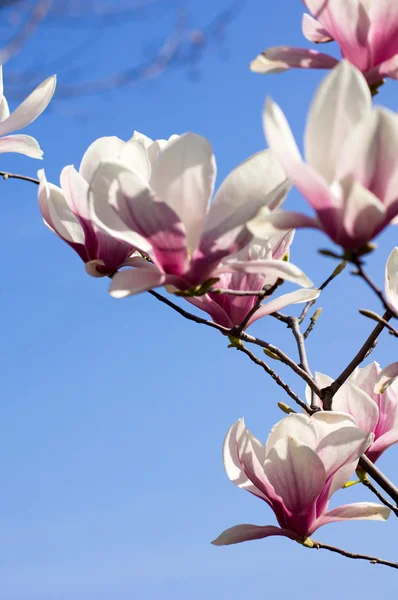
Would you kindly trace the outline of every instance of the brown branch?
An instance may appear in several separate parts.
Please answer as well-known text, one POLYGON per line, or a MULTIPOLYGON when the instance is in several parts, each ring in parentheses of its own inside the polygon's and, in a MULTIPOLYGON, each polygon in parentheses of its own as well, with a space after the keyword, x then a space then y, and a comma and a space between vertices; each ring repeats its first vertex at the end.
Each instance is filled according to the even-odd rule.
POLYGON ((303 335, 304 341, 312 331, 318 319, 322 312, 322 308, 318 308, 314 313, 310 320, 310 323, 307 328, 303 334, 303 335))
POLYGON ((352 259, 353 264, 357 267, 357 271, 353 271, 352 274, 361 277, 368 286, 377 296, 381 301, 386 311, 391 313, 392 316, 398 317, 398 315, 393 312, 384 295, 381 289, 375 284, 371 278, 366 272, 363 267, 363 263, 360 258, 354 255, 352 259))
POLYGON ((375 465, 364 455, 359 459, 359 466, 369 475, 373 478, 376 482, 394 501, 398 506, 398 488, 381 472, 379 468, 375 465))
MULTIPOLYGON (((347 262, 343 261, 337 266, 329 277, 320 285, 318 289, 322 291, 343 271, 346 266, 347 262)), ((314 305, 318 298, 311 300, 305 304, 304 308, 298 319, 300 325, 308 313, 310 308, 314 305)))
POLYGON ((330 551, 341 555, 348 558, 355 559, 365 560, 373 564, 378 564, 388 566, 395 569, 398 569, 398 563, 396 563, 382 559, 372 556, 354 553, 341 549, 337 547, 322 543, 315 540, 311 540, 314 545, 304 544, 306 548, 307 547, 318 549, 325 549, 330 551))
POLYGON ((266 363, 260 359, 240 342, 236 343, 238 344, 233 344, 237 350, 242 352, 248 356, 252 362, 259 366, 286 392, 302 409, 308 413, 311 412, 307 403, 300 399, 298 395, 292 390, 288 384, 284 382, 276 372, 266 363))
POLYGON ((2 176, 4 180, 11 179, 17 179, 30 182, 35 184, 37 185, 41 184, 39 180, 35 178, 23 175, 0 171, 0 176, 2 176))
POLYGON ((398 517, 398 507, 387 500, 372 483, 367 476, 366 474, 361 480, 362 484, 368 488, 382 503, 386 506, 398 517))
POLYGON ((384 325, 389 331, 390 333, 396 337, 398 337, 398 331, 389 323, 379 315, 376 313, 372 311, 365 309, 359 309, 359 313, 366 317, 384 325))

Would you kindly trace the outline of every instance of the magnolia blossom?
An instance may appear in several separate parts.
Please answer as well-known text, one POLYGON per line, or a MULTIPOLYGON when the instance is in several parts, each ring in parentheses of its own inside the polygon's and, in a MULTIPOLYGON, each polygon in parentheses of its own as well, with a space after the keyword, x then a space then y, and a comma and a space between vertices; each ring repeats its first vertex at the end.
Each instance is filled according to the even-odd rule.
POLYGON ((291 181, 308 201, 317 213, 316 218, 293 212, 279 212, 271 214, 266 208, 249 227, 257 237, 268 236, 273 229, 287 229, 293 227, 314 227, 322 230, 337 244, 348 250, 355 250, 364 246, 383 230, 398 214, 398 118, 394 113, 382 108, 373 109, 370 92, 361 73, 345 60, 329 74, 321 84, 309 112, 304 139, 306 163, 302 158, 282 110, 269 99, 264 114, 264 127, 269 146, 282 165, 291 181))
POLYGON ((96 278, 112 274, 119 268, 127 263, 135 248, 127 242, 114 238, 99 228, 90 218, 88 202, 88 193, 89 185, 101 161, 112 159, 129 160, 130 154, 135 152, 135 145, 142 143, 140 136, 136 134, 128 143, 116 137, 102 137, 95 141, 87 150, 83 157, 78 171, 71 165, 67 166, 62 170, 60 178, 61 188, 46 181, 44 170, 39 171, 40 184, 38 196, 40 208, 45 224, 72 247, 84 262, 88 273, 96 278))
MULTIPOLYGON (((209 208, 216 172, 215 158, 209 141, 197 134, 187 134, 153 142, 148 138, 136 144, 134 159, 102 162, 95 174, 90 186, 91 215, 94 222, 108 234, 131 244, 143 255, 130 261, 133 268, 120 271, 112 277, 111 294, 119 298, 168 284, 182 291, 192 290, 219 278, 222 274, 242 270, 238 262, 221 262, 248 245, 253 237, 246 227, 247 221, 253 218, 264 204, 272 211, 281 205, 289 186, 282 168, 269 151, 263 151, 251 157, 230 173, 221 185, 209 208)), ((254 267, 259 273, 272 272, 278 277, 298 279, 300 284, 309 287, 312 283, 296 268, 283 261, 269 259, 250 264, 250 272, 254 267)))
POLYGON ((230 429, 224 443, 223 456, 226 472, 232 482, 266 502, 274 512, 279 526, 238 525, 223 532, 212 544, 226 545, 278 535, 302 542, 323 525, 336 521, 365 519, 370 520, 386 520, 390 513, 389 508, 373 503, 364 502, 342 506, 327 511, 330 496, 343 485, 356 468, 359 458, 371 442, 373 436, 360 430, 351 416, 333 412, 318 412, 311 417, 301 414, 292 414, 281 420, 271 431, 265 446, 245 428, 243 419, 238 420, 230 429))
POLYGON ((23 134, 7 135, 14 131, 18 131, 31 123, 45 110, 53 96, 56 84, 56 77, 53 76, 47 79, 42 83, 18 106, 14 112, 10 114, 8 104, 3 92, 3 82, 2 67, 0 64, 0 137, 0 153, 11 152, 15 152, 23 154, 33 158, 42 158, 43 153, 37 141, 33 137, 23 134))
MULTIPOLYGON (((316 43, 322 43, 335 40, 340 47, 342 56, 358 68, 364 75, 369 84, 377 84, 387 77, 398 79, 398 3, 394 0, 303 0, 312 16, 304 13, 302 24, 303 34, 309 40, 316 43)), ((292 68, 305 68, 328 69, 333 68, 338 61, 333 57, 315 50, 282 46, 267 49, 251 63, 251 70, 260 73, 279 73, 292 68)))
MULTIPOLYGON (((270 260, 280 261, 288 256, 289 248, 293 240, 294 230, 287 232, 281 232, 264 241, 254 240, 233 258, 229 258, 221 264, 228 265, 232 261, 240 267, 241 271, 220 274, 217 287, 227 290, 240 291, 261 291, 266 286, 273 286, 278 279, 278 274, 273 270, 261 273, 257 271, 259 261, 270 260), (251 264, 254 264, 255 272, 250 272, 251 264)), ((197 297, 187 298, 187 300, 210 315, 215 322, 229 328, 240 325, 257 302, 257 295, 240 296, 227 294, 208 293, 197 297)), ((319 290, 299 290, 281 296, 261 305, 248 321, 247 327, 260 318, 294 303, 306 302, 319 296, 319 290)), ((305 282, 302 272, 296 267, 290 264, 290 271, 284 278, 301 283, 305 282)))
MULTIPOLYGON (((358 426, 363 432, 373 434, 373 440, 366 452, 367 457, 374 463, 390 446, 398 443, 398 385, 391 381, 389 382, 390 386, 385 387, 385 380, 379 378, 383 372, 378 363, 374 362, 363 368, 357 368, 350 377, 340 388, 333 398, 333 410, 350 414, 354 419, 358 426)), ((333 381, 329 376, 317 372, 315 378, 320 388, 324 388, 330 385, 333 381)), ((322 408, 322 401, 315 396, 315 404, 322 408)), ((308 388, 306 392, 308 402, 310 395, 308 388)))

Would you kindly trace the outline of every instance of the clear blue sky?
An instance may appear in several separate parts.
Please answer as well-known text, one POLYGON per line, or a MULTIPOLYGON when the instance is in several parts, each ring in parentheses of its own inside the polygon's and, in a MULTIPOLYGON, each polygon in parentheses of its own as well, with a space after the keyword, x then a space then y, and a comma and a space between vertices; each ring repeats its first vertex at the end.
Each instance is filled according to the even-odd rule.
MULTIPOLYGON (((218 549, 209 544, 223 529, 238 523, 275 524, 273 514, 263 503, 233 485, 225 474, 220 454, 223 438, 230 425, 242 415, 255 435, 265 440, 271 426, 283 416, 275 404, 285 399, 280 389, 242 355, 227 347, 226 340, 215 332, 187 322, 147 295, 119 301, 109 298, 106 281, 88 278, 77 256, 43 226, 37 206, 35 187, 21 182, 1 182, 1 325, 0 516, 0 597, 5 600, 187 600, 237 600, 243 597, 316 599, 393 597, 397 587, 396 571, 305 549, 283 537, 218 549)), ((209 137, 215 147, 220 180, 239 162, 265 146, 260 113, 266 94, 281 103, 300 141, 308 105, 323 73, 298 71, 274 77, 251 74, 247 63, 265 47, 280 44, 307 45, 299 30, 303 5, 297 0, 278 2, 252 0, 229 28, 221 60, 217 47, 209 51, 202 62, 200 78, 193 83, 184 71, 170 72, 156 81, 107 95, 61 104, 26 131, 38 138, 46 154, 43 162, 3 154, 0 168, 31 174, 44 165, 49 179, 56 182, 64 164, 79 164, 82 153, 97 136, 116 135, 128 140, 135 129, 155 138, 191 130, 209 137)), ((318 301, 325 311, 308 343, 311 368, 335 376, 345 366, 373 326, 357 313, 357 308, 380 309, 376 301, 348 270, 318 301)), ((327 526, 316 534, 320 541, 397 560, 397 524, 392 516, 389 523, 344 523, 327 526)), ((123 61, 139 62, 143 43, 159 36, 168 24, 167 16, 109 32, 104 46, 86 60, 92 70, 111 69, 123 61), (124 56, 118 56, 118 43, 122 43, 124 56)), ((332 246, 318 233, 300 231, 293 246, 292 258, 318 285, 332 270, 333 262, 316 254, 317 248, 332 246)), ((369 260, 369 270, 382 286, 385 259, 397 241, 395 228, 380 236, 378 251, 369 260)), ((252 328, 263 338, 295 352, 283 325, 269 318, 252 328)), ((397 341, 385 334, 372 356, 384 365, 396 359, 397 341)), ((56 28, 30 45, 41 56, 52 56, 59 40, 56 28)), ((206 23, 222 3, 199 0, 191 2, 197 23, 206 23)), ((367 490, 356 487, 336 494, 334 503, 374 499, 367 490)), ((397 83, 387 82, 376 100, 396 110, 397 83)), ((393 448, 379 462, 389 476, 397 477, 398 448, 393 448)), ((293 191, 286 206, 305 210, 305 202, 293 191)), ((285 377, 302 396, 303 385, 282 368, 285 377)))

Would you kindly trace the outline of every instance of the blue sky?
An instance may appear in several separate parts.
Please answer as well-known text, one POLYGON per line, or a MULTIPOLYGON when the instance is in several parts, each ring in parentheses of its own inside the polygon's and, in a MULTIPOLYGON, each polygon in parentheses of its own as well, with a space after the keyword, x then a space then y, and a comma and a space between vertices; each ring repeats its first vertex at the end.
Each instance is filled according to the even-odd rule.
MULTIPOLYGON (((272 539, 219 549, 208 543, 224 529, 238 523, 275 524, 273 514, 263 503, 233 486, 224 473, 220 450, 225 432, 238 417, 245 416, 248 427, 262 440, 281 415, 276 402, 285 398, 278 387, 215 332, 187 322, 146 294, 120 301, 109 298, 106 281, 89 278, 77 256, 43 226, 37 205, 35 188, 24 182, 0 182, 3 271, 0 293, 2 310, 1 363, 0 477, 2 482, 0 520, 0 596, 6 600, 151 600, 156 598, 201 600, 236 599, 252 594, 260 598, 348 598, 358 592, 364 600, 387 596, 397 589, 395 571, 303 548, 285 539, 272 539)), ((281 104, 300 141, 308 106, 323 73, 298 71, 274 77, 251 74, 247 63, 267 45, 306 45, 300 30, 302 3, 292 0, 278 3, 251 0, 231 25, 223 46, 209 49, 200 65, 200 76, 193 81, 186 71, 172 70, 157 80, 103 96, 60 102, 27 131, 38 138, 45 153, 43 164, 24 157, 2 155, 1 169, 31 174, 44 165, 48 178, 56 183, 64 165, 78 164, 85 149, 97 137, 114 134, 127 140, 136 129, 156 139, 190 130, 209 137, 216 153, 220 181, 238 163, 265 146, 260 116, 266 94, 281 104)), ((357 308, 381 309, 371 293, 346 270, 318 303, 325 310, 307 344, 311 367, 334 376, 344 367, 372 329, 372 323, 358 315, 357 308)), ((87 61, 87 76, 141 61, 144 44, 161 37, 172 16, 166 14, 111 30, 87 61)), ((392 519, 387 523, 345 523, 327 526, 317 533, 319 541, 396 560, 397 523, 392 519)), ((318 284, 335 268, 332 260, 318 256, 316 249, 332 245, 318 233, 299 231, 290 257, 318 284)), ((378 239, 379 249, 369 259, 369 271, 382 286, 385 260, 397 241, 393 227, 378 239)), ((266 318, 252 328, 258 335, 294 353, 291 341, 281 323, 266 318)), ((32 56, 53 56, 61 35, 55 27, 31 44, 32 56)), ((384 365, 396 359, 396 340, 384 334, 372 357, 384 365)), ((191 1, 193 22, 207 23, 222 2, 191 1)), ((373 499, 367 490, 356 487, 337 493, 334 504, 373 499)), ((396 84, 387 82, 376 101, 396 110, 396 84)), ((397 448, 392 448, 379 464, 391 478, 396 476, 397 448)), ((291 193, 286 207, 309 210, 296 192, 291 193)), ((280 371, 301 396, 304 392, 302 384, 281 366, 280 371)))

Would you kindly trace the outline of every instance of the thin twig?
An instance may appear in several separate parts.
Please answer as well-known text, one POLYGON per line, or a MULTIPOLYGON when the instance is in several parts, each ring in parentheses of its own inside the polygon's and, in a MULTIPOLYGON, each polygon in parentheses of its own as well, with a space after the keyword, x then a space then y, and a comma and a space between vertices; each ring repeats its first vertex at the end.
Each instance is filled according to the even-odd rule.
MULTIPOLYGON (((385 326, 383 322, 377 324, 367 339, 358 352, 346 368, 341 373, 331 385, 321 390, 321 398, 323 402, 323 406, 325 410, 331 410, 333 397, 343 384, 353 372, 358 365, 366 358, 385 326)), ((391 319, 392 315, 391 311, 386 311, 383 316, 383 321, 388 321, 391 319)))
POLYGON ((359 309, 359 313, 366 317, 371 319, 379 323, 383 323, 385 327, 389 330, 390 333, 396 337, 398 337, 398 331, 389 323, 379 315, 376 313, 372 311, 365 309, 359 309))
MULTIPOLYGON (((335 278, 335 277, 343 271, 347 263, 344 261, 338 265, 334 270, 330 276, 320 285, 318 289, 322 292, 335 278)), ((305 304, 303 310, 298 319, 300 325, 308 313, 309 309, 314 305, 317 299, 318 298, 311 300, 305 304)))
POLYGON ((398 517, 398 507, 387 500, 372 483, 366 475, 361 481, 380 501, 386 506, 398 517))
POLYGON ((364 560, 368 561, 373 564, 379 564, 391 567, 392 568, 398 569, 398 563, 391 562, 377 557, 360 554, 355 553, 344 550, 337 547, 326 544, 313 540, 313 546, 306 545, 306 547, 311 547, 317 549, 325 549, 330 551, 352 559, 357 559, 364 560))
POLYGON ((11 179, 17 179, 30 182, 36 184, 37 185, 41 184, 39 180, 35 178, 23 175, 5 172, 4 171, 0 171, 0 176, 2 176, 4 180, 11 179))
POLYGON ((254 363, 264 369, 267 374, 270 375, 273 380, 304 410, 308 413, 312 412, 307 404, 307 403, 300 399, 298 395, 292 390, 288 384, 284 382, 276 372, 263 361, 260 359, 240 342, 235 345, 235 348, 240 351, 247 355, 254 363))
POLYGON ((361 277, 370 288, 378 297, 381 301, 386 311, 390 312, 393 316, 397 317, 398 315, 393 313, 381 289, 375 284, 371 278, 366 272, 363 267, 363 263, 359 257, 354 256, 352 260, 353 264, 354 264, 358 270, 351 273, 361 277))
POLYGON ((247 326, 251 318, 257 311, 260 307, 263 299, 266 297, 271 296, 277 288, 279 284, 277 280, 272 286, 262 290, 262 294, 259 295, 255 303, 252 308, 247 314, 245 318, 240 325, 236 330, 236 337, 239 337, 240 333, 242 333, 247 326))
POLYGON ((303 334, 304 341, 307 338, 312 331, 322 311, 322 308, 318 308, 314 313, 310 320, 310 323, 307 328, 303 334))

